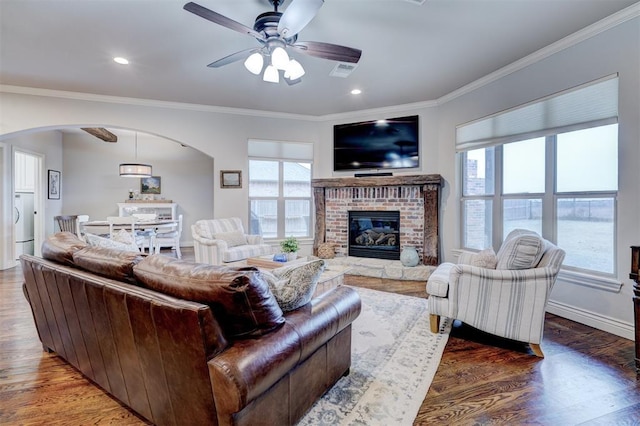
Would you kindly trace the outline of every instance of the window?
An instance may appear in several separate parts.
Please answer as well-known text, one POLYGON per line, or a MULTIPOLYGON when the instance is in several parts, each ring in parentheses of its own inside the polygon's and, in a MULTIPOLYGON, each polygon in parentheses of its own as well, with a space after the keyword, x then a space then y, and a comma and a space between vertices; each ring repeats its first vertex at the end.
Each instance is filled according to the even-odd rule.
POLYGON ((457 128, 457 146, 462 162, 462 234, 462 247, 473 249, 482 249, 490 246, 499 247, 504 237, 513 229, 523 228, 535 231, 564 249, 567 253, 563 264, 564 268, 610 275, 615 274, 616 256, 616 206, 618 178, 617 76, 609 77, 457 128))
POLYGON ((565 267, 611 274, 615 273, 615 230, 617 183, 617 124, 613 124, 492 147, 463 153, 463 195, 462 199, 463 221, 463 244, 465 248, 479 249, 498 245, 511 230, 521 228, 532 230, 555 242, 566 251, 565 267), (502 158, 493 170, 486 171, 483 175, 476 173, 478 158, 482 158, 484 164, 492 164, 495 158, 502 158), (494 174, 499 177, 495 185, 502 188, 501 194, 492 195, 493 190, 486 190, 494 174), (556 159, 550 163, 544 159, 556 159))
POLYGON ((285 142, 259 141, 251 140, 249 146, 249 154, 259 155, 263 158, 249 158, 249 189, 250 231, 254 234, 260 234, 266 239, 282 239, 289 236, 302 237, 311 237, 311 187, 312 165, 311 161, 291 160, 288 156, 308 157, 312 150, 310 144, 301 144, 285 142), (264 158, 277 156, 269 153, 275 153, 286 158, 264 158))

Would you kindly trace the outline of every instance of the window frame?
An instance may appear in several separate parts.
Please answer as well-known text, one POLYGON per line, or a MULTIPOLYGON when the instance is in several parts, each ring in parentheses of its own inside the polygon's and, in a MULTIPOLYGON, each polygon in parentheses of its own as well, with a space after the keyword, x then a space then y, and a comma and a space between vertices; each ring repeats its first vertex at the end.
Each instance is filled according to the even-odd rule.
MULTIPOLYGON (((503 166, 503 148, 506 143, 480 147, 476 149, 493 149, 493 174, 494 183, 493 194, 479 195, 464 195, 464 188, 467 153, 475 149, 458 152, 461 179, 460 190, 460 247, 464 250, 479 250, 466 245, 466 219, 465 202, 471 200, 490 200, 492 209, 491 238, 493 247, 500 247, 504 239, 504 200, 540 198, 542 203, 542 214, 541 225, 543 238, 556 243, 558 239, 558 200, 566 198, 580 198, 613 199, 613 247, 612 272, 577 267, 563 264, 562 269, 567 271, 610 278, 617 277, 618 269, 618 255, 617 251, 618 233, 618 205, 619 183, 616 191, 577 191, 557 192, 557 135, 565 132, 560 132, 545 136, 545 191, 541 193, 517 193, 503 194, 504 171, 503 166)), ((582 128, 572 130, 584 130, 614 124, 612 123, 603 123, 599 125, 586 125, 582 128)), ((510 143, 517 143, 522 141, 511 141, 510 143)))
POLYGON ((311 183, 313 174, 313 161, 307 160, 300 160, 284 158, 270 158, 248 157, 248 181, 249 191, 248 202, 249 224, 251 220, 252 211, 251 204, 253 200, 263 201, 276 200, 276 218, 277 228, 275 237, 264 237, 265 241, 276 241, 284 239, 291 235, 285 235, 286 223, 286 201, 295 201, 297 200, 308 201, 309 205, 309 225, 307 231, 307 235, 295 237, 299 239, 308 239, 313 237, 314 224, 313 205, 313 191, 311 187, 311 183), (276 162, 278 165, 278 196, 251 196, 251 161, 265 161, 276 162), (285 183, 284 174, 284 163, 303 163, 309 165, 309 197, 291 196, 284 196, 284 189, 285 183))

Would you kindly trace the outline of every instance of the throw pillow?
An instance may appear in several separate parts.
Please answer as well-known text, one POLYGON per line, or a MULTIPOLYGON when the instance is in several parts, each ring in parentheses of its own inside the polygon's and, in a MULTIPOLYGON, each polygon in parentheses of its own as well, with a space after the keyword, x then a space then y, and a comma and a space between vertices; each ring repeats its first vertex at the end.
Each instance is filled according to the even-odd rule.
POLYGON ((281 309, 286 312, 296 309, 308 303, 313 295, 317 286, 318 280, 325 267, 325 262, 320 259, 309 262, 292 264, 277 268, 269 272, 263 271, 263 277, 274 295, 281 309))
POLYGON ((135 240, 130 232, 127 231, 123 229, 120 229, 119 231, 112 235, 111 239, 113 239, 113 240, 121 243, 130 245, 131 243, 135 244, 135 240))
POLYGON ((84 236, 86 241, 88 245, 96 247, 108 248, 128 252, 138 252, 140 251, 138 247, 135 243, 131 243, 127 244, 117 241, 113 239, 105 238, 92 234, 85 234, 84 236))
POLYGON ((161 255, 153 255, 147 257, 134 267, 134 273, 141 286, 176 297, 201 303, 208 305, 228 338, 238 338, 257 337, 267 333, 283 325, 285 320, 282 311, 261 274, 256 268, 237 268, 193 263, 161 255))
POLYGON ((225 241, 227 244, 228 248, 244 245, 248 244, 247 240, 245 236, 242 232, 238 231, 233 231, 229 232, 218 233, 214 234, 214 239, 219 239, 225 241))
POLYGON ((473 266, 477 266, 482 268, 491 269, 496 269, 497 263, 497 258, 493 248, 487 248, 472 255, 471 264, 473 266))
POLYGON ((506 269, 515 270, 530 269, 536 266, 542 257, 546 248, 546 245, 543 239, 535 233, 523 233, 504 241, 497 255, 498 260, 496 269, 506 269))

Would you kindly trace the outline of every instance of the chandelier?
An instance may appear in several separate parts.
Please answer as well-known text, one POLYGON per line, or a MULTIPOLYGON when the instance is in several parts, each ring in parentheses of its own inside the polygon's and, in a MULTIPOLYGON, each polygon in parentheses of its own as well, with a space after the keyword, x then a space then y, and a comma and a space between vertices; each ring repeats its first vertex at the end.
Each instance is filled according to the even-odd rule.
POLYGON ((136 131, 135 136, 135 163, 121 163, 119 166, 119 176, 122 177, 135 177, 133 178, 152 177, 152 166, 148 164, 138 163, 137 160, 137 150, 138 134, 136 131))

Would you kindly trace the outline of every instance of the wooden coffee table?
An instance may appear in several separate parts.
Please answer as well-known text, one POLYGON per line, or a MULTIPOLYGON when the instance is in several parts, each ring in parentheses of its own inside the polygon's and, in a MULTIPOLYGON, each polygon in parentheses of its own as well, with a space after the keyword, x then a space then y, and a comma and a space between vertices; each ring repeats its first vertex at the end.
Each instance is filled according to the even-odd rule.
MULTIPOLYGON (((315 297, 331 289, 344 284, 344 274, 351 268, 348 266, 337 264, 330 265, 325 261, 325 269, 319 278, 314 296, 315 297)), ((298 263, 301 263, 317 259, 314 257, 301 257, 295 260, 287 262, 278 262, 272 260, 273 256, 268 254, 267 256, 263 256, 248 258, 245 262, 247 266, 254 266, 260 269, 270 270, 298 263)))

